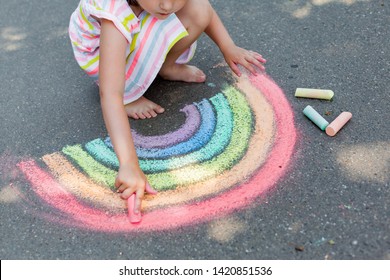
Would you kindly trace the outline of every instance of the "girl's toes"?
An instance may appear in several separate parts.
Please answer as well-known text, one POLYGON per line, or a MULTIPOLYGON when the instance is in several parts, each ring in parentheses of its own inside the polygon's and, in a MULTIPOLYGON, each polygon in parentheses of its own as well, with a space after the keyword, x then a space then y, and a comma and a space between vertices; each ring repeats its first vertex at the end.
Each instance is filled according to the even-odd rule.
POLYGON ((138 120, 139 118, 137 114, 135 113, 131 113, 130 116, 132 118, 138 120))
POLYGON ((156 117, 157 115, 157 114, 154 110, 150 110, 148 113, 149 113, 150 117, 156 117))
POLYGON ((151 115, 149 111, 147 111, 142 114, 147 118, 152 118, 152 113, 151 115))

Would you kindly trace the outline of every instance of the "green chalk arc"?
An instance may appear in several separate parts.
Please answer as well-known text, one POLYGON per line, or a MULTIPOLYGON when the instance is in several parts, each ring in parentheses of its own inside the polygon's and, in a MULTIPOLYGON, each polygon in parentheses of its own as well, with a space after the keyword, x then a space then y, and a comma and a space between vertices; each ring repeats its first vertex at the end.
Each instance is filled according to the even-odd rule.
MULTIPOLYGON (((207 144, 198 150, 191 153, 166 159, 143 159, 139 160, 140 167, 145 174, 155 173, 182 168, 188 165, 206 161, 211 159, 224 151, 230 140, 233 127, 233 116, 239 112, 231 112, 229 104, 223 94, 220 93, 210 99, 212 104, 215 109, 217 116, 217 123, 213 135, 207 144)), ((96 139, 86 144, 86 148, 91 155, 99 162, 109 167, 117 170, 119 167, 119 163, 115 153, 100 139, 96 139)))

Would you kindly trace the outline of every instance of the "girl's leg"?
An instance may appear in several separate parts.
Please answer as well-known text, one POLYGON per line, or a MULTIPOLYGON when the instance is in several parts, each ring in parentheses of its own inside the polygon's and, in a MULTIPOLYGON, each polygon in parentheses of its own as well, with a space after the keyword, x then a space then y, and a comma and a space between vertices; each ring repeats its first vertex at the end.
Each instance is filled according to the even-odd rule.
POLYGON ((169 52, 163 65, 159 73, 162 78, 169 80, 192 82, 204 82, 207 76, 199 69, 197 67, 184 64, 177 64, 176 61, 179 57, 182 54, 194 43, 207 27, 210 24, 212 15, 212 8, 208 0, 188 0, 185 6, 178 12, 176 14, 187 30, 189 35, 176 43, 169 52))
MULTIPOLYGON (((192 82, 204 82, 206 78, 205 74, 201 70, 194 66, 176 63, 177 59, 194 43, 207 27, 210 24, 212 15, 212 8, 208 1, 209 0, 188 0, 185 6, 178 12, 176 14, 187 30, 189 35, 176 43, 169 52, 163 65, 159 73, 162 78, 169 80, 192 82)), ((144 97, 142 97, 137 100, 124 106, 129 117, 136 119, 142 119, 154 117, 158 114, 164 112, 164 108, 149 100, 144 97)))

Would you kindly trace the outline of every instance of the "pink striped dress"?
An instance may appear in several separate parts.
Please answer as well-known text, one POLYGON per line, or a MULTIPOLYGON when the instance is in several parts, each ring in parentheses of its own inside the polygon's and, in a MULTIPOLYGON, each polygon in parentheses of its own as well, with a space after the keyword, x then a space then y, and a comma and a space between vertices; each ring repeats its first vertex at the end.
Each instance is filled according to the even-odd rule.
MULTIPOLYGON (((151 84, 159 72, 167 54, 174 44, 182 38, 188 35, 187 31, 175 14, 170 15, 166 20, 159 20, 144 11, 137 17, 128 4, 126 0, 81 0, 77 8, 73 13, 70 20, 69 33, 75 57, 80 66, 86 73, 97 81, 99 73, 99 44, 101 27, 98 19, 106 19, 111 20, 128 41, 126 57, 126 72, 124 73, 126 78, 124 94, 124 104, 127 104, 141 97, 151 84)), ((196 47, 195 43, 191 48, 178 59, 177 63, 187 63, 192 57, 196 47)))

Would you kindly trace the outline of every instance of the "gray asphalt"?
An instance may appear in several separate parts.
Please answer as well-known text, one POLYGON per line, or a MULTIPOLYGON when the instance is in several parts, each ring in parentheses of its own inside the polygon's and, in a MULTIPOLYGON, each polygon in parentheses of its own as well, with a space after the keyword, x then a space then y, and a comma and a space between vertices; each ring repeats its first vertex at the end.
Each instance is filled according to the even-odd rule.
MULTIPOLYGON (((234 213, 222 219, 161 232, 118 234, 99 233, 56 224, 32 214, 30 208, 42 211, 38 200, 33 206, 26 207, 10 185, 28 189, 28 185, 15 167, 15 163, 27 158, 35 158, 59 150, 66 145, 86 142, 107 135, 101 115, 97 88, 78 66, 74 60, 67 32, 69 16, 77 4, 78 0, 1 1, 0 16, 0 173, 0 259, 358 259, 390 259, 390 179, 390 96, 390 3, 386 0, 335 0, 319 1, 293 0, 255 1, 211 0, 234 40, 241 46, 258 51, 267 59, 267 72, 283 90, 294 111, 298 137, 291 165, 286 175, 279 181, 271 192, 260 198, 248 208, 234 213), (334 138, 327 137, 301 113, 304 107, 309 104, 332 119, 344 110, 354 113, 351 122, 334 138), (337 95, 332 102, 294 98, 294 92, 297 87, 330 88, 337 95)), ((183 120, 175 116, 176 109, 199 99, 200 85, 188 85, 157 80, 147 95, 169 109, 161 119, 133 124, 137 128, 151 134, 167 132, 180 125, 183 120), (161 92, 170 92, 169 97, 183 89, 191 94, 176 96, 174 100, 161 96, 161 92)), ((228 69, 213 67, 224 59, 211 40, 202 35, 194 63, 204 71, 212 82, 223 82, 228 69)))

